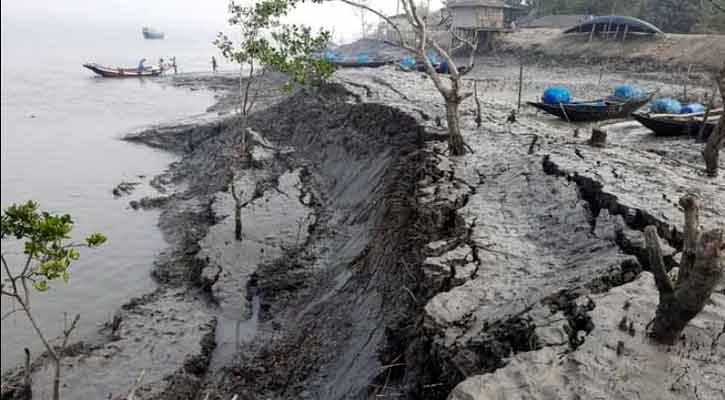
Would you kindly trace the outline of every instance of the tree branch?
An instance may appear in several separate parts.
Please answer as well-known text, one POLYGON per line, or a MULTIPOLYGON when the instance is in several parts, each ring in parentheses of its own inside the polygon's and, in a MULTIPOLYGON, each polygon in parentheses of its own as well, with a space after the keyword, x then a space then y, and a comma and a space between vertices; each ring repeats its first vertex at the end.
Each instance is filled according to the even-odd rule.
POLYGON ((656 285, 661 297, 664 295, 670 295, 674 292, 674 288, 666 272, 659 240, 656 227, 650 225, 646 227, 644 231, 646 247, 649 255, 650 269, 654 276, 656 285))
MULTIPOLYGON (((390 18, 386 16, 381 12, 370 7, 364 4, 349 0, 339 0, 339 1, 349 5, 355 7, 368 11, 372 13, 383 20, 396 31, 400 39, 400 46, 410 51, 416 52, 415 48, 406 42, 405 37, 400 29, 390 18)), ((404 0, 403 0, 403 4, 405 5, 404 0)))
POLYGON ((700 202, 696 195, 688 194, 679 199, 679 205, 683 208, 685 216, 683 253, 678 278, 678 286, 686 280, 695 263, 696 249, 699 237, 699 216, 700 202))

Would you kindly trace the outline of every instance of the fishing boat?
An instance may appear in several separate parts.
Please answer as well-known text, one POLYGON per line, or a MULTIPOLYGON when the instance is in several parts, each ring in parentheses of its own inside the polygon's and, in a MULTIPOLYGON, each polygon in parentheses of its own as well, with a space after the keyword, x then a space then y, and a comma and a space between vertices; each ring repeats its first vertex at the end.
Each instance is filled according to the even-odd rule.
POLYGON ((165 35, 164 33, 150 27, 143 27, 142 30, 143 37, 146 39, 164 39, 165 35))
MULTIPOLYGON (((641 113, 633 113, 632 115, 638 122, 652 131, 657 136, 689 136, 694 137, 698 136, 705 119, 705 112, 685 114, 663 114, 641 113)), ((720 118, 723 112, 723 108, 711 110, 705 123, 705 127, 703 131, 703 138, 707 138, 717 125, 720 118)))
POLYGON ((558 117, 569 122, 587 122, 630 117, 629 116, 635 111, 649 102, 655 93, 653 92, 626 100, 620 100, 611 98, 587 101, 553 104, 541 102, 526 102, 531 106, 558 117))
POLYGON ((94 63, 87 63, 82 66, 103 77, 111 77, 115 78, 130 77, 148 77, 157 76, 163 73, 164 69, 160 66, 154 66, 146 67, 141 71, 137 68, 130 68, 110 67, 104 66, 94 63))

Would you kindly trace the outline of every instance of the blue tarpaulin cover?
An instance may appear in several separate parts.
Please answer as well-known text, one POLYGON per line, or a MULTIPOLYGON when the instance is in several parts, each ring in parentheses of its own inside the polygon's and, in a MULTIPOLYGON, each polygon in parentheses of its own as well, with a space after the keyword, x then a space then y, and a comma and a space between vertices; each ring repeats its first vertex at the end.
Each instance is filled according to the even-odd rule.
POLYGON ((691 103, 681 108, 680 114, 681 113, 682 114, 701 113, 705 111, 705 107, 701 104, 697 103, 691 103))
POLYGON ((660 98, 655 100, 652 104, 651 108, 654 113, 680 114, 682 108, 681 104, 678 100, 670 98, 660 98))
POLYGON ((615 87, 614 92, 612 97, 618 99, 622 99, 627 100, 639 97, 643 95, 643 91, 638 87, 634 85, 626 84, 621 84, 616 86, 615 87))
POLYGON ((553 86, 555 87, 550 87, 545 90, 542 99, 544 103, 548 104, 552 104, 567 103, 571 102, 571 93, 567 88, 563 87, 553 86))

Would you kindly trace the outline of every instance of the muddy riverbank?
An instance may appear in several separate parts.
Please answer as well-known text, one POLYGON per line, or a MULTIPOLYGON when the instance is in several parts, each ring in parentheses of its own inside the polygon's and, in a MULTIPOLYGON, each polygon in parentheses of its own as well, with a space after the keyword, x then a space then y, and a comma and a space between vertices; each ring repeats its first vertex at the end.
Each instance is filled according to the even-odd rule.
MULTIPOLYGON (((628 398, 636 392, 643 398, 719 398, 724 383, 723 288, 678 344, 668 350, 648 344, 643 333, 656 299, 642 252, 641 229, 654 223, 671 249, 668 261, 675 266, 681 243, 682 216, 675 203, 684 192, 698 192, 707 203, 702 220, 707 228, 725 225, 725 181, 705 178, 699 155, 701 145, 688 138, 660 140, 628 121, 609 125, 609 147, 600 150, 584 143, 592 125, 578 125, 583 137, 573 137, 573 127, 524 108, 516 123, 505 122, 515 103, 515 62, 502 58, 479 63, 470 77, 483 81, 483 126, 475 127, 473 101, 463 104, 464 136, 474 153, 450 158, 445 151, 445 128, 436 122, 446 114, 438 94, 423 74, 398 72, 394 68, 339 70, 324 89, 281 92, 282 77, 266 76, 264 102, 251 119, 251 158, 239 168, 233 168, 231 149, 239 146, 240 136, 232 111, 237 82, 233 77, 181 78, 179 86, 220 88, 220 103, 203 116, 134 133, 126 139, 174 152, 180 158, 154 179, 163 196, 145 203, 161 210, 159 225, 171 245, 157 261, 153 275, 160 289, 127 303, 104 329, 103 340, 83 346, 67 358, 65 397, 89 400, 123 393, 143 370, 146 378, 137 395, 143 399, 297 398, 317 399, 380 397, 481 399, 518 396, 589 397, 588 386, 606 398, 628 398), (243 241, 234 241, 230 179, 244 192, 243 241), (633 321, 634 335, 612 328, 624 314, 633 321), (550 380, 538 361, 558 368, 550 380), (617 355, 618 340, 627 351, 617 355), (622 312, 625 301, 637 303, 622 312)), ((577 93, 607 93, 614 82, 629 81, 675 93, 680 87, 651 73, 616 72, 595 88, 599 70, 541 66, 530 69, 523 97, 532 98, 548 85, 567 81, 577 93)), ((41 394, 49 374, 38 360, 33 375, 41 394)), ((695 85, 695 96, 710 89, 695 85)))

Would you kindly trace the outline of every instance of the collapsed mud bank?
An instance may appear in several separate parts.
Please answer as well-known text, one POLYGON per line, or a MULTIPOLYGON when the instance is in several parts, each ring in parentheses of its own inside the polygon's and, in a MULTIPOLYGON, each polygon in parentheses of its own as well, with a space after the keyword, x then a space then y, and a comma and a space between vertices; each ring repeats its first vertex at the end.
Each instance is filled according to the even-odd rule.
MULTIPOLYGON (((89 399, 124 393, 145 369, 145 379, 136 396, 145 399, 309 398, 324 399, 382 397, 479 399, 537 396, 588 397, 590 385, 602 397, 627 398, 636 392, 642 396, 718 398, 723 376, 723 288, 675 348, 666 349, 649 344, 643 334, 656 302, 643 255, 642 228, 654 223, 669 246, 669 265, 677 267, 682 221, 676 202, 681 194, 695 191, 706 201, 702 221, 707 228, 725 225, 724 179, 706 179, 699 164, 698 145, 688 138, 658 140, 625 124, 610 125, 609 147, 597 150, 571 134, 574 128, 524 110, 516 123, 506 123, 513 101, 493 94, 505 91, 511 68, 480 66, 472 75, 502 77, 483 94, 484 126, 475 127, 472 102, 464 104, 462 118, 465 138, 474 153, 456 159, 445 154, 445 127, 435 122, 446 113, 437 91, 422 74, 397 72, 393 68, 339 71, 326 87, 286 94, 279 90, 281 78, 268 75, 266 101, 250 121, 251 158, 238 169, 233 162, 241 138, 236 120, 218 108, 202 119, 150 129, 128 139, 178 153, 181 159, 153 181, 164 191, 159 224, 171 246, 157 261, 154 273, 160 289, 128 303, 105 329, 103 339, 66 358, 66 396, 89 399), (233 200, 228 188, 231 178, 243 193, 243 241, 233 240, 233 200), (539 362, 556 369, 556 377, 549 380, 539 362), (626 317, 625 330, 616 327, 626 317)), ((34 367, 36 383, 47 379, 41 363, 34 367)), ((234 92, 236 81, 229 79, 227 89, 234 92)))

